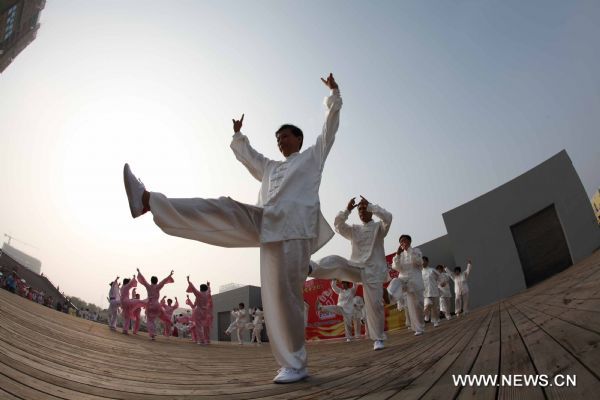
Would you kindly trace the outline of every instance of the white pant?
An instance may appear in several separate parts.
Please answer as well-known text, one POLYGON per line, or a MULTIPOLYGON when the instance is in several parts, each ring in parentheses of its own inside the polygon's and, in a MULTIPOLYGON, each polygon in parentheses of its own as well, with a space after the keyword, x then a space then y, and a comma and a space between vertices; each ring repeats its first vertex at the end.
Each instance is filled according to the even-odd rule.
POLYGON ((440 310, 445 313, 444 314, 446 319, 450 319, 451 317, 451 298, 449 297, 440 297, 440 310))
POLYGON ((259 345, 261 342, 261 334, 263 327, 262 329, 262 324, 258 324, 254 326, 252 333, 252 337, 251 341, 255 339, 259 345))
POLYGON ((116 329, 117 325, 117 316, 120 303, 119 300, 113 299, 114 300, 109 300, 108 317, 109 325, 111 329, 116 329))
POLYGON ((373 340, 385 340, 386 336, 384 331, 385 320, 383 298, 383 283, 368 283, 363 280, 362 273, 363 269, 349 264, 348 260, 342 257, 333 255, 324 258, 317 262, 311 261, 312 272, 311 277, 323 279, 335 279, 353 282, 362 282, 367 321, 368 336, 373 340))
POLYGON ((410 321, 410 325, 413 331, 418 332, 424 332, 424 312, 423 314, 424 305, 423 290, 420 291, 412 291, 406 293, 406 305, 405 312, 408 311, 408 316, 410 321))
POLYGON ((431 321, 433 323, 439 323, 439 297, 426 297, 424 300, 424 318, 431 321))
POLYGON ((305 281, 311 253, 312 239, 301 239, 267 243, 260 243, 260 233, 263 208, 237 202, 227 197, 215 199, 168 199, 163 194, 153 192, 150 196, 150 207, 156 224, 167 234, 186 238, 222 247, 260 247, 261 292, 264 309, 264 319, 269 328, 270 347, 277 362, 283 367, 300 369, 306 366, 307 358, 304 339, 303 298, 303 285, 305 281))
POLYGON ((460 294, 457 294, 455 298, 455 311, 456 315, 465 314, 468 312, 469 297, 469 293, 468 292, 460 294))

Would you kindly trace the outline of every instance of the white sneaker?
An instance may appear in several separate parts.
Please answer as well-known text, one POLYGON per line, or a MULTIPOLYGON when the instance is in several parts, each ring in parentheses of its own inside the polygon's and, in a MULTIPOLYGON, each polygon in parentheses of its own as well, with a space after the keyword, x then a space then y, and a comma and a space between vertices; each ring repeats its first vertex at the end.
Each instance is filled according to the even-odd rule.
POLYGON ((423 331, 416 331, 414 334, 414 336, 419 336, 423 334, 423 331))
POLYGON ((346 342, 351 342, 351 339, 350 338, 346 338, 346 342))
POLYGON ((384 348, 384 341, 382 340, 375 340, 374 345, 374 349, 375 351, 380 350, 384 348))
POLYGON ((143 207, 142 196, 145 190, 145 187, 141 181, 135 177, 130 168, 127 162, 124 166, 123 174, 125 187, 129 203, 131 214, 133 218, 137 218, 143 214, 143 207))
POLYGON ((433 325, 434 327, 438 327, 439 326, 439 322, 435 322, 433 325))
POLYGON ((274 383, 290 383, 299 381, 305 379, 309 376, 306 368, 299 369, 289 368, 282 368, 278 370, 278 373, 273 380, 274 383))

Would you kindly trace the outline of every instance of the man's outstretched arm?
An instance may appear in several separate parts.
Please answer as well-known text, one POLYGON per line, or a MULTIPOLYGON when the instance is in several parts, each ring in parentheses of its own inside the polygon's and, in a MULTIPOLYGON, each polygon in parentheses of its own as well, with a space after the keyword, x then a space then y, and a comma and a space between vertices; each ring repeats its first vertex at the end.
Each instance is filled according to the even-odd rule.
POLYGON ((234 135, 230 146, 234 153, 236 158, 244 165, 255 179, 262 182, 262 181, 266 167, 270 160, 258 152, 251 146, 247 137, 240 132, 243 124, 244 114, 242 117, 238 120, 233 119, 233 125, 234 135))
POLYGON ((339 126, 339 118, 342 105, 342 99, 339 91, 339 87, 332 74, 330 73, 326 80, 321 77, 321 81, 331 90, 331 95, 324 100, 328 110, 325 122, 322 129, 322 133, 318 136, 314 148, 315 156, 321 167, 322 168, 335 139, 335 136, 339 126))

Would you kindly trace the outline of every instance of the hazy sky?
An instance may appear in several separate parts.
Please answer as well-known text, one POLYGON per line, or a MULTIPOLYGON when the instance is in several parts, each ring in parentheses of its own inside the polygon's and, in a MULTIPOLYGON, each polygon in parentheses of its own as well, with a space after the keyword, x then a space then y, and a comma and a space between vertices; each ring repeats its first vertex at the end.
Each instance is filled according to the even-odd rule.
MULTIPOLYGON (((255 148, 272 158, 280 159, 273 132, 285 121, 299 125, 305 131, 305 144, 313 143, 324 119, 323 99, 328 93, 319 78, 332 71, 339 83, 344 101, 339 132, 325 167, 320 193, 323 213, 330 223, 351 197, 361 194, 391 211, 395 217, 385 245, 388 252, 394 251, 399 233, 411 233, 417 245, 446 233, 441 214, 508 181, 566 148, 590 196, 600 185, 600 45, 600 3, 596 1, 182 1, 56 1, 46 2, 37 39, 21 53, 0 77, 0 234, 7 233, 36 247, 13 241, 14 246, 42 260, 42 271, 65 292, 103 306, 111 278, 132 275, 139 266, 147 276, 155 274, 162 279, 173 267, 176 281, 163 292, 184 299, 185 275, 190 274, 195 282, 210 280, 215 287, 230 282, 259 285, 258 249, 224 249, 169 236, 155 226, 150 215, 131 220, 122 181, 122 166, 127 161, 150 189, 174 197, 213 197, 228 195, 247 204, 256 202, 259 185, 230 152, 231 119, 245 113, 244 131, 255 148)), ((349 256, 350 244, 338 235, 314 257, 335 254, 349 256)))

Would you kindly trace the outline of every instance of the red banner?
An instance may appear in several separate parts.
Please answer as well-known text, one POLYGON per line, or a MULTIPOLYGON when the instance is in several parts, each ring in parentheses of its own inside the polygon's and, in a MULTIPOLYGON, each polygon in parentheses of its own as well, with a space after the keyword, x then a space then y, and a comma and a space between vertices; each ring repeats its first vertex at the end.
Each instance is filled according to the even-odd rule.
MULTIPOLYGON (((305 314, 307 320, 305 332, 307 340, 316 340, 342 338, 345 336, 342 316, 333 313, 317 310, 317 304, 326 305, 336 305, 338 296, 332 289, 330 280, 318 279, 313 279, 305 281, 304 288, 305 314)), ((399 329, 405 326, 405 320, 404 311, 398 311, 395 304, 385 304, 385 331, 399 329)), ((363 296, 362 285, 358 285, 356 296, 363 296)), ((393 277, 397 276, 397 271, 390 270, 390 276, 393 277)), ((393 254, 386 257, 387 261, 391 264, 393 254)), ((361 334, 364 334, 364 325, 361 325, 361 334)), ((387 282, 383 287, 387 287, 387 282)))

